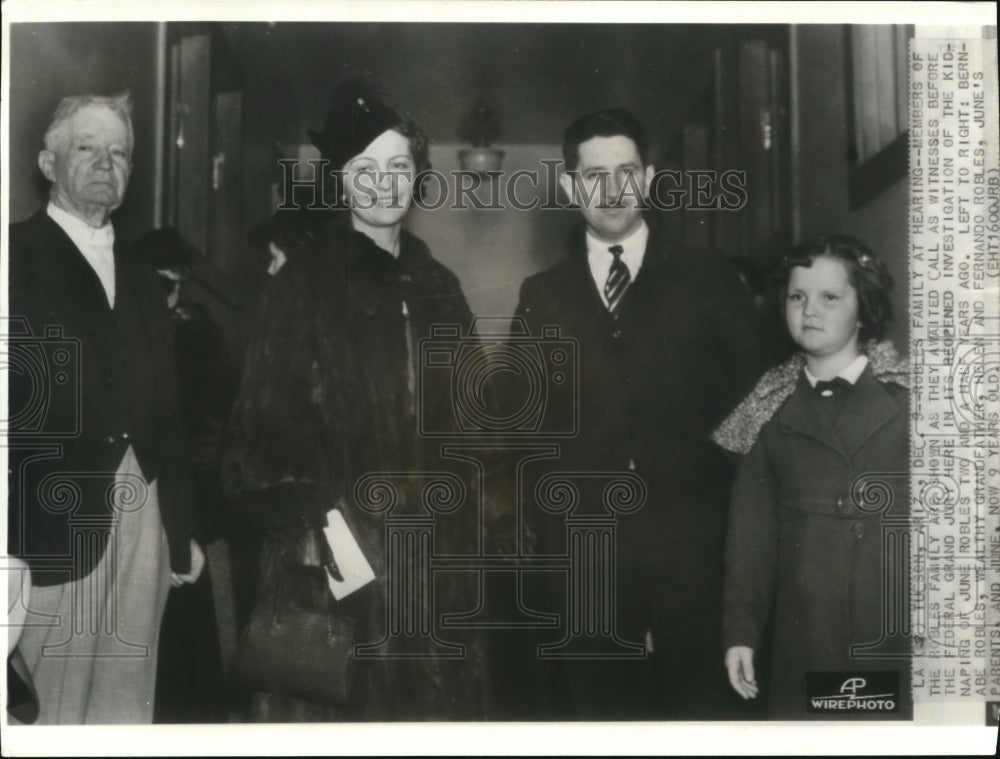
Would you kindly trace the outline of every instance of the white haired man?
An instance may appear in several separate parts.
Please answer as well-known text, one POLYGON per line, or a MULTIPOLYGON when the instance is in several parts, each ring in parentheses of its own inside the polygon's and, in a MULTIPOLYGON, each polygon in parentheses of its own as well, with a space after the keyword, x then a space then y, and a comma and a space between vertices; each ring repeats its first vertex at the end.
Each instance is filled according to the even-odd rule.
POLYGON ((51 186, 47 208, 10 228, 10 302, 12 355, 41 366, 41 372, 10 371, 9 553, 29 563, 32 580, 30 608, 18 647, 38 691, 39 724, 143 723, 152 721, 159 627, 169 587, 197 580, 205 561, 195 537, 195 511, 177 395, 170 323, 153 271, 132 257, 116 238, 109 216, 122 204, 132 166, 133 132, 129 97, 83 95, 64 98, 56 110, 37 162, 51 186))

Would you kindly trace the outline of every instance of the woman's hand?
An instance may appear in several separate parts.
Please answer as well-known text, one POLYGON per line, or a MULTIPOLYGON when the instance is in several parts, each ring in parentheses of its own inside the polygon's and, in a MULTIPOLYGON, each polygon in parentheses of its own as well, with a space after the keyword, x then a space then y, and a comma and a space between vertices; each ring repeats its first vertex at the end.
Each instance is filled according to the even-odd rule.
POLYGON ((745 646, 735 646, 728 649, 725 656, 725 665, 727 669, 730 683, 734 690, 744 699, 751 699, 757 697, 758 687, 755 680, 753 661, 753 649, 745 646))

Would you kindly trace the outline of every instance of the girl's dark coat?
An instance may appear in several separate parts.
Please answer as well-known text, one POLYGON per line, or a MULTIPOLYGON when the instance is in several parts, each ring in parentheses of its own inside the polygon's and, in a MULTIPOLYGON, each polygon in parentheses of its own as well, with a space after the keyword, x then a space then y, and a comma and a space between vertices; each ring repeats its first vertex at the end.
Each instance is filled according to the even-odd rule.
POLYGON ((733 493, 728 527, 724 619, 724 646, 748 646, 760 654, 765 626, 773 612, 773 647, 770 683, 762 696, 768 698, 773 716, 786 719, 806 719, 806 673, 896 669, 906 702, 909 645, 902 641, 886 642, 878 653, 892 652, 897 657, 863 658, 851 655, 851 646, 878 642, 889 620, 883 618, 883 530, 906 524, 908 512, 908 393, 898 385, 876 381, 869 365, 850 392, 834 424, 820 405, 823 401, 802 376, 794 393, 762 430, 752 450, 741 460, 733 493))

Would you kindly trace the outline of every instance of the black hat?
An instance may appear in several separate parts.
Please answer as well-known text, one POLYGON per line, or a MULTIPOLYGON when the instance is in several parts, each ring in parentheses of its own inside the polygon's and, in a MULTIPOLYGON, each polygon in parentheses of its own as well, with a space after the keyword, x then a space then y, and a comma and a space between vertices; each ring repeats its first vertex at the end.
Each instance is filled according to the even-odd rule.
POLYGON ((361 80, 349 80, 337 86, 331 95, 329 111, 322 131, 307 130, 309 137, 325 159, 329 160, 333 171, 338 171, 352 158, 360 153, 372 142, 384 132, 403 123, 403 119, 396 110, 384 103, 372 85, 361 80))
POLYGON ((133 244, 133 249, 137 255, 146 260, 156 270, 170 269, 188 269, 193 267, 196 258, 199 254, 196 248, 183 238, 174 227, 169 226, 147 232, 133 244))

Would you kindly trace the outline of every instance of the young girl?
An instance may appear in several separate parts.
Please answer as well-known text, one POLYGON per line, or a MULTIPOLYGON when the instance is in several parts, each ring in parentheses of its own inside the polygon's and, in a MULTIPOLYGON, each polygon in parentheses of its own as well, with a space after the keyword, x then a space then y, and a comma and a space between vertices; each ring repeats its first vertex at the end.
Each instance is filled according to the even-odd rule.
MULTIPOLYGON (((714 436, 725 447, 743 454, 732 496, 728 529, 723 633, 726 665, 731 686, 746 700, 758 696, 754 658, 762 647, 765 627, 772 621, 772 658, 767 694, 771 717, 785 719, 828 718, 810 711, 811 697, 838 696, 839 679, 830 693, 809 691, 831 687, 820 678, 807 687, 807 673, 845 673, 844 677, 876 671, 899 673, 895 704, 908 703, 908 644, 885 634, 883 577, 892 574, 884 569, 883 528, 887 512, 905 523, 908 505, 908 366, 883 339, 891 313, 889 294, 892 282, 884 266, 862 242, 837 234, 803 244, 782 261, 778 278, 788 331, 802 353, 768 373, 714 436), (867 475, 889 490, 886 502, 873 508, 858 492, 867 475), (859 656, 851 648, 880 643, 859 656)), ((882 716, 899 719, 904 715, 897 711, 882 716)), ((843 714, 858 719, 857 712, 843 714)))

